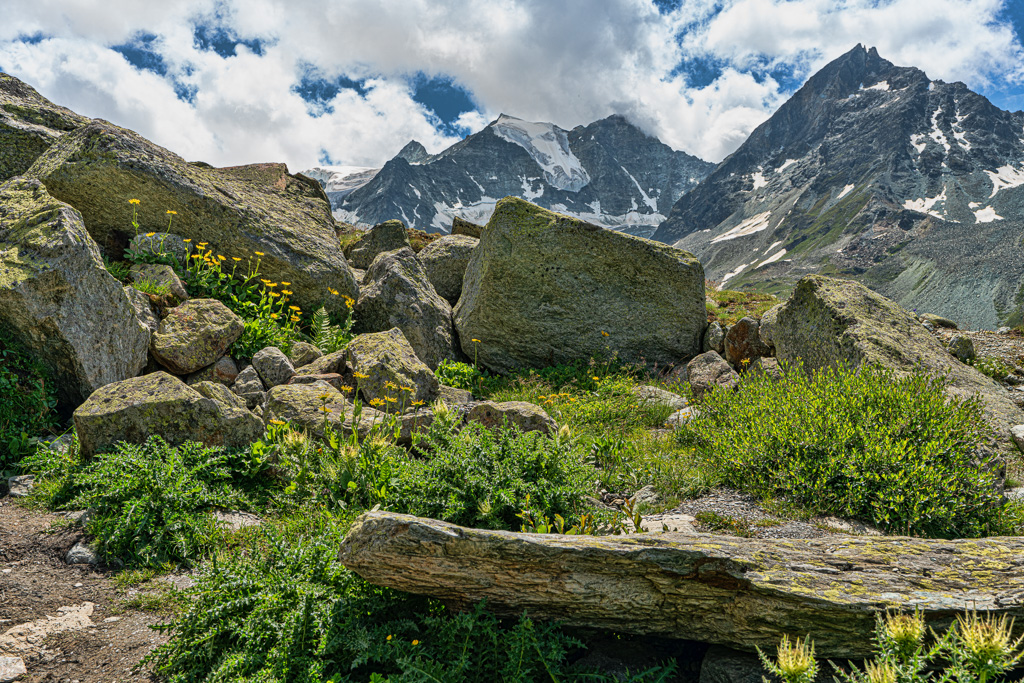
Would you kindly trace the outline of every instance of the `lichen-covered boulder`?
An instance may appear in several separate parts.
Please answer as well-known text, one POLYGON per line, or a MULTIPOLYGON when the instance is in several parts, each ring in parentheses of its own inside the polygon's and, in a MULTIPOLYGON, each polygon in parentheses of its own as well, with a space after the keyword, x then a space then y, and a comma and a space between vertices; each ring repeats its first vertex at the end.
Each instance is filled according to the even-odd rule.
POLYGON ((346 311, 343 298, 331 295, 331 290, 355 298, 359 289, 343 255, 329 204, 320 186, 313 180, 289 174, 285 164, 264 164, 216 169, 205 164, 191 163, 132 132, 98 119, 60 137, 33 165, 25 175, 43 181, 51 194, 82 212, 90 234, 111 255, 119 255, 136 234, 130 223, 130 199, 139 199, 138 216, 143 230, 167 229, 167 211, 173 211, 173 232, 194 244, 206 243, 213 254, 242 259, 243 266, 258 259, 261 276, 276 282, 288 282, 293 301, 306 310, 315 310, 322 304, 339 313, 346 311))
POLYGON ((255 354, 252 359, 252 367, 254 367, 266 386, 270 388, 287 383, 295 374, 295 370, 290 360, 281 350, 275 347, 266 347, 255 354))
POLYGON ((459 235, 471 237, 477 239, 481 237, 483 227, 481 226, 456 216, 453 220, 451 231, 451 235, 459 235))
POLYGON ((461 235, 450 235, 439 238, 423 248, 417 255, 429 280, 438 294, 454 306, 457 302, 461 294, 463 279, 468 263, 479 240, 461 235))
POLYGON ((194 372, 215 362, 241 334, 244 329, 243 321, 222 303, 213 299, 194 299, 169 310, 167 316, 161 321, 159 329, 152 337, 151 350, 156 360, 175 374, 184 375, 194 372))
POLYGON ((27 84, 8 74, 0 73, 0 182, 24 173, 51 144, 63 134, 89 122, 87 118, 52 103, 27 84))
POLYGON ((394 328, 400 329, 416 354, 430 369, 436 369, 442 360, 457 360, 451 307, 433 288, 422 265, 410 247, 398 250, 380 254, 367 271, 362 290, 355 308, 355 314, 359 330, 366 332, 380 332, 394 328))
POLYGON ((190 441, 197 441, 209 445, 232 447, 245 447, 260 437, 264 429, 262 421, 248 411, 222 401, 208 398, 180 380, 164 372, 155 373, 106 385, 95 392, 74 412, 74 423, 83 455, 89 456, 118 442, 143 443, 150 435, 159 435, 172 445, 190 441))
POLYGON ((718 321, 713 321, 708 326, 703 337, 702 352, 715 351, 721 355, 725 353, 725 349, 724 345, 725 339, 725 331, 722 326, 718 321))
POLYGON ((921 320, 930 323, 937 328, 958 329, 958 327, 956 323, 944 317, 933 314, 926 313, 919 316, 921 320))
POLYGON ((86 230, 79 212, 53 198, 38 181, 16 177, 0 185, 0 326, 43 364, 56 386, 63 407, 74 407, 101 386, 137 375, 146 364, 150 331, 138 317, 133 303, 121 284, 106 271, 98 247, 86 230))
POLYGON ((379 254, 411 246, 406 228, 402 222, 397 220, 390 220, 379 224, 364 233, 349 251, 349 257, 356 268, 366 270, 379 254))
POLYGON ((1013 403, 1007 391, 994 381, 973 368, 956 361, 913 315, 892 301, 855 282, 813 275, 800 279, 791 297, 779 311, 773 336, 779 361, 800 361, 808 372, 842 363, 856 367, 866 362, 905 373, 920 368, 946 377, 948 394, 962 398, 979 395, 988 421, 999 431, 1001 443, 1008 448, 1011 443, 1009 428, 1024 421, 1024 412, 1013 403))
POLYGON ((558 430, 557 423, 541 408, 531 403, 518 401, 502 402, 492 402, 488 401, 478 403, 472 406, 467 414, 466 419, 471 422, 478 422, 489 429, 516 428, 523 432, 539 431, 545 434, 552 434, 558 430))
POLYGON ((635 393, 642 404, 652 406, 665 406, 677 410, 684 408, 688 405, 687 400, 678 394, 650 385, 643 385, 636 388, 635 393))
POLYGON ((948 341, 948 351, 955 357, 962 362, 966 363, 976 358, 977 354, 972 339, 966 335, 960 334, 956 334, 948 341))
POLYGON ((223 356, 212 364, 195 372, 188 376, 186 383, 191 386, 200 382, 208 381, 222 384, 229 387, 235 382, 239 374, 239 370, 236 362, 229 356, 223 356))
POLYGON ((705 393, 716 387, 721 387, 727 389, 734 389, 739 383, 739 376, 728 363, 714 351, 708 351, 692 359, 687 365, 688 380, 695 398, 700 400, 705 393))
POLYGON ((254 409, 263 405, 266 400, 266 388, 254 367, 250 365, 245 368, 238 374, 234 383, 232 384, 231 389, 235 394, 245 399, 249 409, 254 409))
POLYGON ((455 309, 455 322, 463 352, 489 369, 503 373, 522 369, 617 355, 621 361, 667 365, 699 353, 706 320, 704 274, 701 264, 691 254, 659 243, 608 230, 540 208, 521 199, 510 197, 499 201, 466 270, 461 298, 455 309))
POLYGON ((147 283, 161 287, 165 287, 168 293, 172 295, 179 302, 187 300, 188 296, 181 280, 170 266, 163 264, 134 264, 130 270, 129 278, 133 284, 147 283))
POLYGON ((422 401, 426 403, 432 401, 438 394, 439 382, 434 373, 417 356, 399 328, 393 328, 385 332, 362 334, 351 341, 345 351, 348 365, 352 370, 360 392, 366 401, 377 399, 384 401, 388 398, 395 398, 397 403, 409 406, 414 402, 422 401), (403 391, 403 387, 412 388, 411 392, 403 391))
POLYGON ((288 357, 294 368, 298 369, 322 357, 325 354, 319 348, 312 344, 304 341, 300 341, 294 343, 288 355, 288 357))
POLYGON ((766 311, 761 317, 759 327, 759 335, 762 342, 774 349, 774 326, 776 325, 778 314, 784 305, 780 303, 766 311))
POLYGON ((744 317, 730 327, 724 339, 725 359, 735 367, 743 369, 756 358, 771 355, 773 349, 761 340, 759 333, 759 321, 751 317, 744 317))
POLYGON ((439 387, 438 394, 438 400, 442 401, 450 406, 467 405, 473 402, 473 396, 471 392, 466 390, 441 384, 439 387))
MULTIPOLYGON (((153 307, 151 299, 145 294, 131 286, 125 286, 124 291, 138 319, 152 334, 158 330, 160 321, 153 307)), ((147 341, 147 349, 150 343, 147 341)))
POLYGON ((295 374, 300 375, 306 375, 329 374, 335 373, 343 375, 351 374, 347 364, 347 353, 345 349, 329 354, 323 355, 297 369, 295 374))
POLYGON ((196 392, 205 397, 232 408, 243 410, 248 410, 247 401, 233 392, 226 386, 220 383, 208 381, 202 381, 195 384, 190 385, 196 392))

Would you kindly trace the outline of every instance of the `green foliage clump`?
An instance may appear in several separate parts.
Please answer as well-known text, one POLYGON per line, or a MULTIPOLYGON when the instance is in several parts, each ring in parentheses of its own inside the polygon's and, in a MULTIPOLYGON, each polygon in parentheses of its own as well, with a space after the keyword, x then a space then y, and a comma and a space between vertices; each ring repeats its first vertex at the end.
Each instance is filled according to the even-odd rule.
POLYGON ((525 509, 546 516, 558 515, 573 522, 578 521, 584 510, 583 497, 592 492, 595 476, 569 439, 547 437, 538 432, 522 433, 515 429, 492 431, 474 422, 458 429, 437 420, 412 451, 419 458, 411 459, 389 498, 389 508, 477 528, 518 530, 520 526, 519 514, 525 509))
POLYGON ((104 257, 104 266, 109 274, 123 284, 127 284, 130 276, 130 264, 126 261, 112 261, 104 257))
POLYGON ((164 297, 170 295, 171 291, 169 286, 165 284, 159 283, 146 279, 141 279, 133 282, 131 286, 143 293, 159 297, 164 297))
POLYGON ((894 532, 935 537, 972 537, 1005 531, 1013 508, 1002 505, 991 465, 979 448, 991 435, 977 399, 963 401, 947 398, 942 380, 922 373, 901 376, 874 367, 826 369, 808 376, 799 366, 789 366, 778 381, 764 374, 747 377, 737 392, 715 391, 706 396, 697 416, 677 433, 726 484, 764 498, 782 497, 810 511, 860 519, 894 532))
POLYGON ((160 627, 173 637, 144 660, 170 683, 205 680, 218 681, 406 683, 436 681, 471 683, 555 681, 593 681, 597 683, 624 680, 636 683, 668 680, 674 666, 661 667, 620 679, 582 671, 568 661, 583 645, 554 625, 535 622, 525 616, 517 620, 501 621, 480 605, 466 613, 454 613, 439 602, 373 586, 347 571, 336 559, 343 528, 324 513, 309 516, 306 535, 296 541, 271 530, 211 564, 199 578, 185 612, 174 622, 160 627))
POLYGON ((217 508, 231 510, 252 508, 266 463, 248 451, 230 451, 194 443, 171 447, 161 437, 153 436, 141 445, 120 443, 112 452, 98 455, 92 460, 82 459, 76 448, 63 451, 43 449, 25 459, 22 465, 37 476, 36 500, 49 506, 90 510, 86 530, 95 537, 102 558, 121 561, 129 566, 158 568, 170 563, 193 561, 204 556, 220 536, 211 512, 217 508))
POLYGON ((989 377, 998 381, 1006 378, 1015 372, 1015 367, 1007 363, 996 357, 990 356, 978 356, 978 357, 968 360, 968 364, 989 377))
POLYGON ((43 369, 12 336, 6 333, 0 333, 0 395, 3 399, 0 403, 0 474, 12 474, 15 465, 19 459, 33 451, 40 437, 52 431, 57 425, 57 401, 54 383, 48 380, 43 369))
POLYGON ((441 384, 465 390, 472 391, 480 387, 485 377, 483 373, 471 364, 446 359, 441 361, 435 373, 441 384))
POLYGON ((345 297, 349 313, 343 320, 333 321, 324 306, 320 308, 312 315, 307 340, 326 354, 333 353, 345 348, 353 338, 352 328, 355 322, 352 314, 353 300, 349 297, 345 297))

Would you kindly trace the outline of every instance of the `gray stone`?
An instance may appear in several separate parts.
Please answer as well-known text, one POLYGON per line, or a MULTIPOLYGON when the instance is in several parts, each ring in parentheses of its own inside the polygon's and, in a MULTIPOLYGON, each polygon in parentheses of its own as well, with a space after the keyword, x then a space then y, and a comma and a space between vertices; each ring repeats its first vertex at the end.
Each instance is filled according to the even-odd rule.
POLYGON ((948 349, 950 353, 960 361, 965 363, 977 357, 973 341, 970 337, 960 334, 956 334, 948 341, 948 349))
POLYGON ((346 354, 360 393, 368 403, 376 400, 385 401, 389 398, 395 399, 395 403, 409 406, 413 402, 429 403, 435 399, 440 385, 434 373, 417 356, 398 327, 385 332, 358 335, 347 347, 346 354), (413 391, 402 391, 407 387, 413 391))
POLYGON ((325 354, 319 348, 308 342, 299 341, 294 343, 288 356, 289 359, 296 370, 322 357, 325 354))
POLYGON ((343 394, 346 398, 351 399, 354 391, 354 387, 346 383, 345 379, 340 374, 334 373, 326 373, 317 375, 297 375, 291 378, 287 384, 314 384, 318 382, 323 382, 328 384, 343 394))
MULTIPOLYGON (((137 318, 150 332, 150 336, 158 330, 160 321, 155 312, 150 297, 131 286, 125 286, 124 291, 135 312, 137 318)), ((150 343, 147 342, 147 349, 150 343)))
POLYGON ((230 387, 237 379, 239 372, 238 367, 234 359, 229 356, 223 356, 214 363, 188 376, 186 383, 192 385, 205 381, 217 382, 230 387))
POLYGON ((242 333, 244 326, 242 319, 216 299, 192 299, 168 311, 157 332, 152 335, 151 351, 158 362, 172 372, 179 375, 186 375, 197 371, 215 362, 242 333))
POLYGON ((301 367, 297 367, 296 374, 301 375, 338 374, 345 376, 351 373, 347 365, 347 355, 345 349, 320 357, 301 367))
POLYGON ((509 428, 518 428, 521 432, 539 431, 545 434, 554 434, 558 429, 558 424, 541 408, 531 403, 518 401, 504 402, 489 402, 474 403, 466 417, 468 421, 477 422, 490 429, 509 428))
POLYGON ((35 475, 20 475, 8 477, 7 482, 8 493, 12 498, 25 497, 29 495, 34 486, 35 479, 35 475))
POLYGON ((73 414, 74 423, 83 456, 87 457, 118 442, 141 443, 155 433, 173 445, 192 440, 215 446, 245 447, 263 435, 263 423, 249 411, 208 398, 178 379, 162 371, 106 385, 92 394, 73 414))
POLYGON ((693 406, 688 406, 677 411, 668 417, 665 424, 670 428, 678 428, 683 426, 691 421, 698 415, 698 411, 693 406))
POLYGON ((650 385, 644 385, 637 388, 635 392, 641 403, 645 405, 661 405, 669 407, 676 411, 685 408, 688 404, 687 400, 681 396, 672 392, 650 385))
POLYGON ((636 491, 631 498, 635 504, 639 505, 640 504, 653 505, 658 503, 661 499, 652 485, 647 485, 636 491))
POLYGON ((46 369, 58 391, 61 407, 73 408, 95 390, 109 383, 135 376, 146 364, 150 330, 140 321, 123 286, 106 271, 97 245, 89 235, 79 212, 51 197, 40 181, 15 178, 0 185, 0 326, 46 369))
POLYGON ((721 325, 718 321, 713 321, 708 326, 703 337, 702 348, 702 352, 713 351, 722 355, 724 352, 725 333, 721 325))
POLYGON ((236 394, 224 384, 216 382, 206 381, 202 381, 189 386, 198 393, 203 396, 222 404, 227 407, 240 410, 249 410, 246 399, 236 394))
POLYGON ((382 253, 373 262, 367 271, 364 284, 355 308, 358 329, 365 332, 381 332, 394 328, 400 329, 418 357, 433 370, 444 360, 456 360, 459 356, 456 348, 451 306, 439 296, 430 282, 423 267, 410 247, 399 250, 382 253))
MULTIPOLYGON (((699 683, 761 683, 768 674, 763 668, 757 655, 749 653, 740 652, 729 648, 718 646, 712 646, 705 655, 701 668, 699 683)), ((768 654, 774 651, 768 649, 768 654)))
POLYGON ((480 241, 476 238, 460 235, 448 235, 436 240, 425 247, 417 254, 417 258, 423 265, 426 275, 438 294, 453 306, 456 304, 461 294, 463 278, 473 252, 480 241))
POLYGON ((445 385, 440 385, 438 391, 438 399, 444 402, 450 406, 467 405, 473 401, 473 396, 471 392, 466 390, 461 389, 445 385))
POLYGON ((262 521, 259 517, 253 514, 239 511, 230 511, 216 510, 213 514, 216 524, 220 527, 232 531, 239 531, 246 528, 255 527, 261 525, 262 521))
POLYGON ((759 327, 759 337, 762 342, 773 349, 775 345, 774 338, 774 326, 776 325, 778 314, 784 305, 784 303, 780 303, 769 309, 761 316, 759 327))
POLYGON ((1019 424, 1010 428, 1011 437, 1013 441, 1022 452, 1024 452, 1024 424, 1019 424))
POLYGON ((77 542, 67 553, 65 559, 67 564, 72 565, 81 564, 96 565, 100 564, 100 560, 96 552, 88 545, 82 542, 77 542))
POLYGON ((366 270, 379 254, 411 246, 406 228, 402 222, 397 220, 391 220, 376 225, 365 233, 352 247, 349 253, 349 257, 355 268, 366 270))
POLYGON ((943 328, 956 330, 958 327, 956 323, 944 317, 926 313, 919 316, 923 321, 928 322, 938 328, 943 328))
POLYGON ((997 334, 1002 335, 1008 335, 1012 333, 1012 328, 1004 326, 1003 327, 999 327, 996 331, 997 334))
POLYGON ((751 317, 744 317, 730 327, 728 332, 725 336, 725 360, 738 369, 743 370, 754 360, 761 357, 771 355, 772 349, 760 339, 759 330, 760 325, 758 320, 751 317))
POLYGON ((461 235, 479 239, 483 230, 482 226, 475 224, 456 216, 453 220, 451 231, 451 235, 461 235))
POLYGON ((739 376, 726 361, 714 351, 709 351, 694 358, 688 363, 687 368, 690 383, 695 399, 700 400, 706 392, 718 387, 733 389, 738 385, 740 380, 739 376))
POLYGON ((254 367, 250 365, 240 372, 231 388, 233 392, 246 400, 247 406, 250 410, 262 405, 265 401, 266 397, 266 388, 254 367))
POLYGON ((252 359, 252 366, 269 389, 279 385, 287 383, 295 374, 295 370, 287 356, 279 349, 275 347, 266 347, 255 354, 252 359))
POLYGON ((165 287, 168 293, 173 296, 176 301, 181 302, 189 299, 184 286, 176 273, 170 266, 162 264, 133 264, 130 270, 129 278, 132 283, 148 282, 154 285, 165 287))
POLYGON ((15 681, 22 676, 27 674, 27 670, 24 662, 21 657, 0 656, 0 683, 9 683, 15 681))
POLYGON ((135 236, 129 241, 128 251, 141 255, 144 254, 158 257, 163 256, 169 257, 183 266, 187 265, 191 247, 179 235, 163 232, 153 232, 151 233, 141 233, 135 236))
POLYGON ((455 319, 463 352, 487 368, 502 373, 523 369, 617 355, 622 362, 665 366, 699 352, 706 323, 704 273, 701 264, 690 254, 668 246, 606 229, 548 211, 518 198, 508 197, 499 201, 467 268, 455 319))
POLYGON ((745 374, 750 375, 752 374, 763 373, 775 379, 781 379, 783 375, 779 362, 776 358, 764 357, 758 357, 746 369, 745 374))

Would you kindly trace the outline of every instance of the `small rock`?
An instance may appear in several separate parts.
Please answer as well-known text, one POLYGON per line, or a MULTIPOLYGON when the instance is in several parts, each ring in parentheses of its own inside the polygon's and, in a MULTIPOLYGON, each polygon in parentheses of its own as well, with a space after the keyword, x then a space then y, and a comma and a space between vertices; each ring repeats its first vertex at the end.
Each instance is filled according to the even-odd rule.
POLYGON ((27 674, 27 670, 23 659, 19 657, 14 657, 0 656, 0 683, 8 683, 16 680, 20 677, 27 674))
POLYGON ((484 402, 474 405, 470 410, 467 416, 467 420, 477 422, 489 428, 518 427, 522 432, 539 431, 546 434, 551 434, 557 431, 558 427, 554 420, 541 408, 531 403, 515 401, 511 402, 484 402))
POLYGON ((114 616, 106 618, 102 621, 105 623, 114 623, 119 621, 123 618, 121 617, 114 616))
POLYGON ((100 561, 95 551, 87 545, 79 541, 70 549, 66 555, 66 563, 70 565, 80 564, 99 565, 100 561))
POLYGON ((482 234, 482 226, 472 223, 457 216, 454 216, 450 235, 463 235, 479 239, 482 234))
POLYGON ((976 358, 977 356, 972 339, 965 335, 957 334, 952 337, 948 344, 948 348, 949 352, 961 361, 965 363, 976 358))
POLYGON ((1008 335, 1012 332, 1012 328, 1004 326, 997 329, 996 333, 1000 335, 1008 335))
POLYGON ((936 315, 926 313, 919 316, 923 321, 930 323, 936 327, 939 327, 949 329, 959 329, 956 323, 946 318, 936 315))
POLYGON ((28 496, 34 486, 35 475, 20 475, 7 478, 7 483, 9 494, 12 498, 23 497, 28 496))
POLYGON ((696 357, 689 362, 687 366, 690 384, 695 397, 699 400, 706 392, 717 386, 733 390, 739 383, 739 376, 723 358, 713 351, 709 351, 696 357))
POLYGON ((247 407, 251 410, 265 402, 266 396, 266 388, 254 367, 250 365, 240 372, 231 388, 234 393, 246 399, 247 407))
POLYGON ((673 428, 679 428, 686 424, 696 417, 698 414, 697 410, 690 405, 675 412, 666 419, 666 426, 673 428))
POLYGON ((1024 424, 1013 426, 1010 431, 1012 439, 1019 449, 1024 453, 1024 424))
POLYGON ((691 515, 675 512, 647 516, 643 516, 641 520, 641 529, 650 533, 666 532, 673 533, 683 533, 694 534, 698 532, 694 526, 695 518, 691 515))
POLYGON ((773 349, 775 345, 773 336, 778 314, 784 305, 780 303, 770 309, 763 314, 760 320, 759 329, 759 335, 762 342, 773 349))
POLYGON ((725 336, 725 359, 736 368, 745 369, 745 366, 757 358, 771 355, 772 349, 761 340, 759 332, 760 324, 757 319, 750 317, 744 317, 731 327, 725 336))
POLYGON ((635 393, 639 398, 642 404, 651 406, 660 405, 668 406, 674 410, 680 410, 686 407, 688 403, 686 399, 679 395, 648 384, 637 388, 635 393))
POLYGON ((759 373, 763 373, 775 379, 782 379, 783 374, 781 368, 777 359, 768 357, 760 357, 751 362, 747 368, 746 374, 751 375, 759 373))
POLYGON ((1024 487, 1017 487, 1019 488, 1009 489, 1004 492, 1005 497, 1009 500, 1015 501, 1019 501, 1024 503, 1024 487))
POLYGON ((324 355, 320 349, 311 343, 300 341, 293 344, 291 351, 288 357, 295 369, 297 369, 307 365, 324 355))
POLYGON ((450 406, 470 404, 473 400, 472 392, 465 390, 445 385, 440 385, 438 389, 438 398, 446 403, 450 406))
POLYGON ((642 503, 650 505, 656 504, 660 501, 660 497, 657 493, 652 485, 648 485, 635 492, 632 497, 634 504, 638 504, 642 503))
POLYGON ((724 354, 725 331, 717 320, 708 325, 703 338, 702 352, 714 351, 720 354, 724 354))
POLYGON ((368 268, 376 257, 382 253, 411 246, 405 226, 400 220, 390 220, 376 225, 365 233, 352 247, 349 256, 354 267, 364 270, 368 268))
POLYGON ((934 334, 937 328, 934 324, 929 321, 925 321, 921 324, 927 331, 934 334))
POLYGON ((229 356, 223 356, 212 364, 189 375, 186 382, 190 386, 205 381, 217 382, 226 386, 231 386, 235 381, 239 373, 239 369, 234 359, 229 356))
POLYGON ((235 531, 254 526, 259 526, 263 521, 257 516, 249 513, 238 511, 224 511, 218 510, 214 512, 214 517, 219 527, 235 531))
POLYGON ((295 375, 295 369, 288 357, 279 349, 275 347, 268 347, 259 351, 253 356, 252 365, 266 386, 270 388, 285 384, 295 375))
POLYGON ((133 283, 147 281, 155 285, 166 287, 168 292, 178 301, 185 301, 188 297, 184 285, 171 266, 160 264, 136 264, 131 266, 129 278, 133 283))
POLYGON ((323 373, 325 374, 305 375, 297 375, 291 378, 287 383, 288 385, 301 384, 313 384, 320 381, 325 382, 339 391, 347 398, 351 399, 354 390, 352 386, 346 384, 344 378, 339 373, 323 373))
POLYGON ((193 299, 179 306, 172 308, 161 323, 158 331, 152 335, 151 350, 154 357, 174 374, 188 375, 215 362, 244 331, 244 321, 219 301, 211 299, 193 299))

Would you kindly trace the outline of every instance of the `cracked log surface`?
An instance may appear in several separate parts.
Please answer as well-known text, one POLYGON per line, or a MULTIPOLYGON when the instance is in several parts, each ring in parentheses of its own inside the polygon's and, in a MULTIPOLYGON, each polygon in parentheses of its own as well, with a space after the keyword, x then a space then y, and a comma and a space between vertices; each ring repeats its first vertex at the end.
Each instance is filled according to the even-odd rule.
POLYGON ((654 534, 604 537, 527 534, 462 528, 445 522, 386 512, 369 512, 357 519, 339 550, 341 562, 370 582, 466 605, 486 598, 492 610, 510 615, 523 612, 573 625, 704 641, 746 650, 775 647, 782 634, 813 636, 820 657, 855 657, 869 655, 876 612, 891 607, 923 610, 932 627, 948 626, 955 614, 967 608, 1008 614, 1024 622, 1024 538, 1014 537, 945 541, 898 537, 834 537, 814 539, 767 540, 694 534, 654 534))

